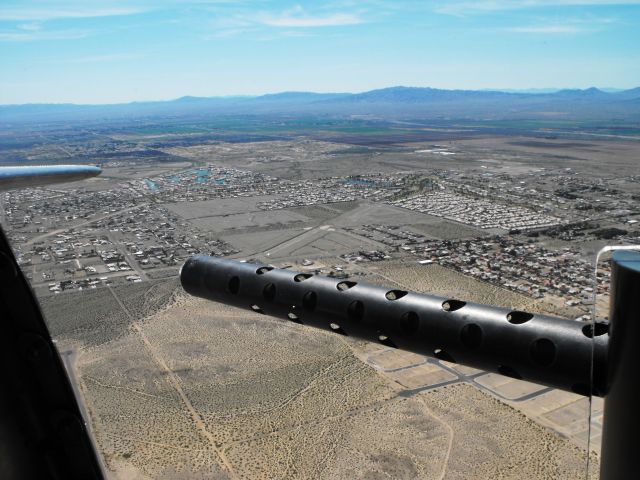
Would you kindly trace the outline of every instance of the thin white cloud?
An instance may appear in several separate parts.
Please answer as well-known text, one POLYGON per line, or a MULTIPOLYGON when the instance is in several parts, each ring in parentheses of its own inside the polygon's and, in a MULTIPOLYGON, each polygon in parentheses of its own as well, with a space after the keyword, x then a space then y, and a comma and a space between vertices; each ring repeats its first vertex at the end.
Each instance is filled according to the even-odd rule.
POLYGON ((544 34, 574 34, 586 32, 588 30, 575 25, 534 25, 530 26, 511 27, 506 30, 517 33, 544 34))
POLYGON ((64 62, 67 63, 80 64, 89 63, 95 63, 112 62, 128 60, 137 59, 141 58, 141 55, 133 53, 116 53, 110 54, 88 56, 69 59, 64 62))
POLYGON ((312 16, 286 13, 279 16, 262 16, 257 19, 259 23, 273 27, 298 28, 330 27, 352 25, 363 23, 363 20, 359 16, 351 14, 339 13, 321 16, 312 16))
POLYGON ((204 40, 211 40, 229 38, 237 37, 257 32, 258 30, 254 28, 244 28, 226 28, 218 30, 214 32, 203 37, 204 40))
POLYGON ((203 37, 208 40, 233 37, 250 34, 261 40, 270 40, 275 38, 312 36, 310 30, 317 28, 346 26, 364 23, 364 19, 357 13, 334 12, 310 13, 301 6, 297 6, 291 9, 280 12, 251 12, 239 13, 229 16, 221 15, 212 20, 211 24, 215 31, 203 37))
POLYGON ((584 7, 636 5, 640 5, 640 0, 486 0, 470 1, 465 0, 461 1, 448 1, 444 4, 438 3, 434 10, 439 13, 455 15, 463 15, 475 13, 500 11, 507 10, 530 9, 544 7, 570 6, 584 7))
POLYGON ((33 22, 29 23, 18 25, 19 30, 30 31, 37 31, 41 30, 41 24, 37 22, 33 22))
POLYGON ((526 25, 519 25, 506 28, 505 30, 516 33, 543 34, 569 34, 592 33, 601 31, 618 22, 617 19, 606 17, 596 17, 591 16, 579 18, 581 17, 563 19, 562 22, 550 20, 546 21, 540 21, 526 25))
POLYGON ((65 30, 39 31, 10 31, 0 32, 0 42, 19 42, 42 41, 67 40, 72 40, 86 38, 91 32, 84 30, 65 30))
POLYGON ((0 21, 43 21, 61 19, 72 19, 101 17, 130 15, 143 12, 145 10, 138 8, 97 8, 93 9, 81 6, 76 8, 65 7, 55 8, 2 7, 0 7, 0 21))

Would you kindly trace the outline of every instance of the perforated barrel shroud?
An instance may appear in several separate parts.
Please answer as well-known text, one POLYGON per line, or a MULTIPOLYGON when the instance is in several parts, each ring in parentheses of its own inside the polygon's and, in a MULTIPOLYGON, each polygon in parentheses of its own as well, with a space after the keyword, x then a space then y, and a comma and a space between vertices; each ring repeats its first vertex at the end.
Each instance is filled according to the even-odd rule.
POLYGON ((594 328, 589 324, 541 315, 383 287, 347 280, 343 280, 214 257, 199 255, 188 259, 181 270, 181 284, 192 295, 281 318, 294 322, 362 339, 464 365, 589 396, 592 348, 594 361, 592 394, 599 396, 605 395, 606 360, 608 324, 596 324, 594 328))

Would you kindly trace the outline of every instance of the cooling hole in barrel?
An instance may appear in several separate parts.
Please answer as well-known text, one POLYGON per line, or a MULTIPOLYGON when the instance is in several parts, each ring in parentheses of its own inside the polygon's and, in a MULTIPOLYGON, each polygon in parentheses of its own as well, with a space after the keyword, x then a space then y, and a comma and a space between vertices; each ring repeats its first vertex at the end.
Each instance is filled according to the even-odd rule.
POLYGON ((343 330, 339 324, 331 322, 329 326, 330 326, 331 330, 335 332, 336 333, 346 336, 348 336, 346 332, 343 330))
POLYGON ((302 301, 302 305, 305 310, 310 311, 314 311, 317 305, 317 295, 314 291, 309 291, 304 294, 302 301))
POLYGON ((585 336, 589 338, 593 338, 595 332, 595 336, 600 336, 608 333, 609 329, 609 323, 597 322, 594 324, 587 324, 582 328, 582 332, 585 336))
POLYGON ((349 304, 347 310, 348 319, 354 322, 358 322, 361 321, 364 315, 364 305, 360 300, 355 300, 349 304))
POLYGON ((455 311, 460 309, 466 305, 466 302, 454 299, 450 299, 445 301, 442 303, 442 308, 444 311, 451 312, 455 311))
POLYGON ((240 280, 238 276, 234 276, 229 279, 228 286, 228 291, 233 294, 237 294, 239 292, 240 280))
POLYGON ((408 293, 407 291, 397 290, 392 290, 387 292, 385 296, 388 300, 392 301, 397 300, 403 297, 408 293))
POLYGON ((397 345, 389 338, 387 334, 381 331, 379 332, 378 333, 378 341, 382 344, 389 347, 393 348, 397 348, 397 345))
POLYGON ((336 287, 339 291, 345 291, 352 288, 357 284, 356 282, 348 281, 344 281, 337 284, 336 287))
POLYGON ((400 326, 401 330, 404 334, 409 335, 413 334, 418 331, 419 327, 419 317, 414 311, 410 311, 403 314, 400 319, 400 326))
POLYGON ((266 300, 271 301, 273 301, 276 295, 276 288, 274 284, 270 283, 263 288, 263 296, 266 300))
POLYGON ((483 334, 481 327, 474 323, 470 323, 465 325, 462 329, 460 335, 460 339, 463 345, 471 350, 480 346, 482 342, 483 334))
POLYGON ((508 321, 512 324, 521 324, 525 323, 533 318, 533 314, 527 312, 517 311, 511 311, 506 317, 508 321))
POLYGON ((546 338, 540 338, 531 343, 530 354, 533 362, 541 366, 550 366, 554 362, 556 355, 556 346, 552 341, 546 338))
POLYGON ((436 348, 433 353, 434 357, 435 357, 441 360, 453 363, 455 363, 455 359, 448 353, 444 350, 440 348, 436 348))

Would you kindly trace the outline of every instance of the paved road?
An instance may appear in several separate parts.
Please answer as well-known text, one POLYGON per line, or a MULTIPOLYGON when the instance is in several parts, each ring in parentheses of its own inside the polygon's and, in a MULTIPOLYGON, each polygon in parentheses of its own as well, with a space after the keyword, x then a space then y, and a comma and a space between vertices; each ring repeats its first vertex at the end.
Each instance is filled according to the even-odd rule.
POLYGON ((107 214, 100 215, 88 220, 84 221, 80 223, 71 225, 44 233, 29 240, 22 245, 21 244, 21 249, 34 243, 63 232, 72 228, 77 228, 83 226, 124 213, 148 205, 148 203, 143 203, 127 208, 123 209, 107 214))
POLYGON ((414 368, 427 363, 436 365, 456 377, 455 379, 449 380, 442 382, 405 390, 400 394, 405 397, 409 397, 421 392, 432 390, 441 387, 458 383, 469 383, 477 388, 485 391, 506 401, 517 402, 521 402, 526 401, 553 390, 553 388, 541 386, 541 389, 515 398, 506 397, 498 392, 487 387, 477 382, 476 379, 488 373, 483 371, 471 374, 464 374, 444 364, 438 359, 423 357, 423 361, 397 368, 391 369, 386 369, 382 368, 372 359, 373 355, 379 354, 381 350, 370 355, 366 358, 366 362, 385 373, 392 373, 414 368))

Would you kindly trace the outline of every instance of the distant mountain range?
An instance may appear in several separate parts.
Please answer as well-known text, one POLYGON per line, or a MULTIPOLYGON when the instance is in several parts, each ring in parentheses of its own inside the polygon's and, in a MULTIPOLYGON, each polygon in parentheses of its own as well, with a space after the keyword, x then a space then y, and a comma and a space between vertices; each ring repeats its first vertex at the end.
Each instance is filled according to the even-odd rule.
POLYGON ((451 90, 399 86, 358 93, 285 92, 258 96, 219 97, 197 97, 187 96, 169 101, 139 102, 107 105, 43 104, 8 105, 0 106, 0 123, 7 124, 27 122, 40 122, 86 120, 101 121, 120 119, 145 118, 160 116, 183 117, 195 116, 199 118, 226 115, 239 115, 334 116, 338 117, 365 116, 385 118, 438 119, 547 119, 593 120, 604 119, 640 122, 640 87, 621 91, 606 91, 595 88, 534 92, 487 90, 451 90))

